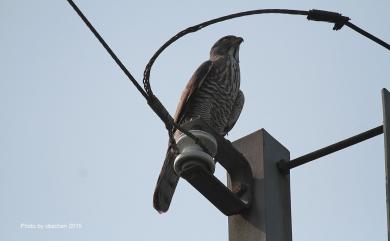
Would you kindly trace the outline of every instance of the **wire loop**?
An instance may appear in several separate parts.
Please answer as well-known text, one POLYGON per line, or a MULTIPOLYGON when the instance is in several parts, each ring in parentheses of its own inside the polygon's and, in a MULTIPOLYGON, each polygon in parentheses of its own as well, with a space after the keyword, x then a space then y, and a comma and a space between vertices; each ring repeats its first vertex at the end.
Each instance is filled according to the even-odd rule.
POLYGON ((150 107, 164 123, 169 133, 170 139, 172 142, 174 130, 178 130, 190 137, 207 152, 208 152, 196 137, 186 130, 180 127, 180 123, 175 123, 172 117, 161 102, 159 100, 153 93, 150 83, 150 75, 151 69, 155 61, 162 52, 169 46, 180 38, 186 35, 197 31, 210 25, 235 18, 258 14, 278 14, 301 15, 306 15, 308 20, 331 22, 335 24, 333 28, 335 30, 339 30, 345 25, 382 46, 390 50, 390 46, 389 44, 349 22, 350 18, 342 15, 338 13, 314 9, 309 11, 284 9, 264 9, 254 10, 236 13, 213 19, 187 28, 179 32, 162 45, 151 58, 145 68, 143 79, 144 90, 139 84, 112 50, 109 46, 77 6, 72 0, 67 0, 68 2, 106 50, 121 69, 146 100, 150 107))

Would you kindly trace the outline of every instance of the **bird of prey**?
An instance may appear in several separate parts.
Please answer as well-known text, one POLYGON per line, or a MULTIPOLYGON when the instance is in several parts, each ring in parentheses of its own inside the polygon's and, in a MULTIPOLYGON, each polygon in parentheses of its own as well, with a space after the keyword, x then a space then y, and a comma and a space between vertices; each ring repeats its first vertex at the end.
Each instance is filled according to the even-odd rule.
MULTIPOLYGON (((210 53, 210 59, 200 65, 191 78, 183 91, 173 120, 178 124, 182 124, 194 118, 200 118, 216 131, 220 136, 225 136, 234 126, 242 110, 244 103, 244 96, 240 88, 239 48, 244 39, 232 35, 228 35, 218 40, 212 47, 210 53)), ((161 213, 167 211, 171 202, 179 177, 175 172, 173 166, 176 154, 173 147, 169 145, 161 172, 158 179, 154 194, 153 201, 154 208, 161 213)), ((175 139, 178 137, 176 130, 175 139)))

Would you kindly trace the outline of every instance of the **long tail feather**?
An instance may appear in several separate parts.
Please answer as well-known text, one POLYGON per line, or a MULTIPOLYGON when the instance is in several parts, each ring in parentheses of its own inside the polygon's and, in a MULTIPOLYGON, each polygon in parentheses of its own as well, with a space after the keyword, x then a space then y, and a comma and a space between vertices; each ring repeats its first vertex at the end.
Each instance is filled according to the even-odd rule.
POLYGON ((174 172, 173 166, 174 160, 176 156, 171 147, 169 147, 167 151, 165 160, 157 182, 153 198, 153 205, 156 210, 160 213, 164 213, 168 210, 179 179, 179 176, 174 172))

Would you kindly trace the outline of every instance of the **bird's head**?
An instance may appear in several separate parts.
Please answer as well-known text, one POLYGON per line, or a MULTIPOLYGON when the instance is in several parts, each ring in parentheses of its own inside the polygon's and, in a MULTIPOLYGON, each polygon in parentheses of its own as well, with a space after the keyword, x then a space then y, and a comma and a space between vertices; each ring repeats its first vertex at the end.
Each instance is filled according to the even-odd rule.
POLYGON ((230 56, 235 58, 238 63, 239 61, 239 48, 240 44, 244 41, 243 38, 234 36, 233 35, 229 35, 220 39, 215 43, 211 49, 210 53, 210 57, 211 59, 215 59, 219 57, 224 56, 230 55, 230 56))

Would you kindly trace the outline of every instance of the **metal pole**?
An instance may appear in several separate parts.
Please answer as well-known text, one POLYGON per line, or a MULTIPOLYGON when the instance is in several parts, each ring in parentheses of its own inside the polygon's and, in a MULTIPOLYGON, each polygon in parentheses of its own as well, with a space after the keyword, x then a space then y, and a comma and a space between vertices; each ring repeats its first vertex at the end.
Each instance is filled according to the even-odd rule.
POLYGON ((328 146, 292 160, 289 162, 282 161, 278 163, 278 167, 281 169, 282 173, 287 174, 289 170, 293 168, 307 163, 314 160, 335 152, 356 144, 376 136, 383 133, 383 125, 377 127, 349 138, 328 146))
MULTIPOLYGON (((249 163, 253 174, 253 188, 252 203, 249 209, 244 211, 242 214, 230 216, 228 221, 229 229, 229 241, 292 241, 290 189, 290 177, 281 174, 278 169, 276 164, 280 159, 289 160, 289 151, 263 129, 261 129, 234 142, 233 146, 245 156, 249 163)), ((228 186, 231 187, 230 178, 228 178, 228 186)))
POLYGON ((390 241, 390 199, 390 189, 389 185, 390 171, 390 94, 388 90, 384 88, 382 91, 383 116, 384 141, 385 157, 385 168, 386 190, 386 195, 387 215, 388 238, 389 241, 390 241))

